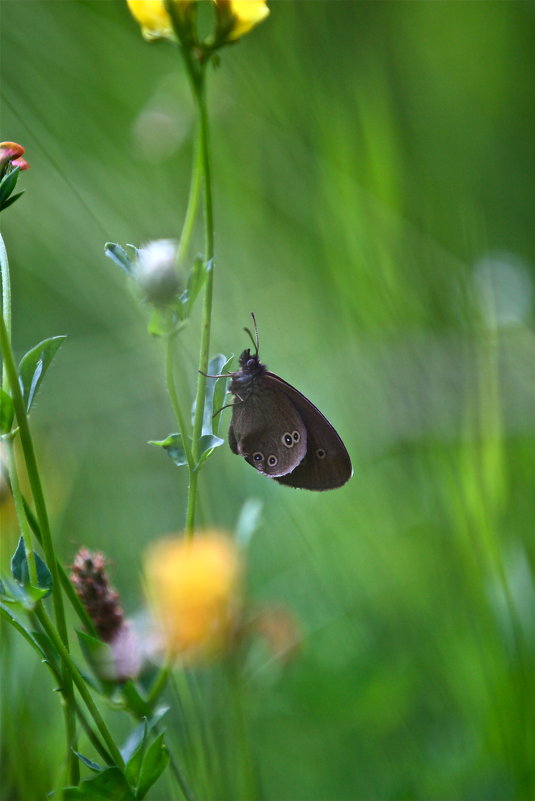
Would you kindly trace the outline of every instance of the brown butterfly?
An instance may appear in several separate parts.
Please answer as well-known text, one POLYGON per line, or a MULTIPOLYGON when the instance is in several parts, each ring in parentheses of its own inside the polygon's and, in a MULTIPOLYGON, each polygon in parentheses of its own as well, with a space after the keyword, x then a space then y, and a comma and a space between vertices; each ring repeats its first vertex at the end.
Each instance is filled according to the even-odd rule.
POLYGON ((253 314, 256 338, 246 329, 255 347, 254 353, 249 349, 244 350, 239 359, 240 369, 231 375, 230 391, 235 397, 229 432, 229 444, 232 451, 241 456, 259 472, 289 486, 319 491, 337 488, 346 483, 353 473, 350 457, 340 437, 326 418, 302 393, 266 368, 260 361, 258 355, 258 334, 255 318, 253 314))

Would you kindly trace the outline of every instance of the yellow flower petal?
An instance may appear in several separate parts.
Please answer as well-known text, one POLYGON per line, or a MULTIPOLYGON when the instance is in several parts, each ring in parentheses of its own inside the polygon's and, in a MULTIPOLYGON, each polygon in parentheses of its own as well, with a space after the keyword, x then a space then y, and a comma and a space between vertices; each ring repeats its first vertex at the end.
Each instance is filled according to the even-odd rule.
POLYGON ((132 15, 141 26, 143 35, 145 39, 170 38, 174 36, 171 20, 165 8, 163 0, 127 0, 128 7, 132 15))
POLYGON ((230 13, 233 18, 233 22, 232 27, 228 35, 228 41, 235 41, 248 32, 255 26, 267 17, 270 13, 265 0, 215 0, 216 4, 230 13))
POLYGON ((149 597, 156 619, 161 627, 165 643, 170 653, 188 659, 212 653, 225 646, 237 613, 241 562, 236 548, 231 539, 216 530, 198 534, 191 540, 172 538, 162 540, 151 547, 147 555, 145 568, 149 597))

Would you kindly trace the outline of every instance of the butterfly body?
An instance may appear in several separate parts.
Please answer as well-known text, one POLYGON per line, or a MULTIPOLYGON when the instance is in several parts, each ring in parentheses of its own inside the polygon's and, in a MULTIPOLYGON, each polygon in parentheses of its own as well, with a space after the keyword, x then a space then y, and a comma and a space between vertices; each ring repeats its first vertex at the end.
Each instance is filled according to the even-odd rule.
POLYGON ((260 361, 257 354, 252 354, 248 348, 239 356, 240 369, 231 375, 230 391, 235 397, 229 433, 229 444, 233 452, 241 456, 258 471, 285 485, 313 490, 326 490, 342 486, 352 475, 351 461, 343 442, 333 427, 319 410, 301 393, 291 385, 267 369, 260 361))

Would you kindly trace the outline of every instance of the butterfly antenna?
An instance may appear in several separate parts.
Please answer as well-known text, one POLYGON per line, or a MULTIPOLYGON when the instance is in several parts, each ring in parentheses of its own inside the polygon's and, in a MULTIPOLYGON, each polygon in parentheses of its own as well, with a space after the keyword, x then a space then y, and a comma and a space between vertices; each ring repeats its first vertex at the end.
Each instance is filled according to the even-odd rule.
POLYGON ((257 326, 256 319, 254 313, 250 313, 253 320, 255 334, 254 338, 249 328, 244 328, 244 330, 249 336, 255 348, 255 355, 258 356, 259 348, 259 339, 257 326))

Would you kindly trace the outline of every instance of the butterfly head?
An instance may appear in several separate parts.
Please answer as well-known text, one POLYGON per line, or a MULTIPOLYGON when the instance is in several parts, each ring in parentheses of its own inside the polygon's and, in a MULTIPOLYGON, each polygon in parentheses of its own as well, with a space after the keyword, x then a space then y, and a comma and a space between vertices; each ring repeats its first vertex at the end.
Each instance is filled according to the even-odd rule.
POLYGON ((250 349, 245 349, 240 356, 239 361, 241 372, 251 377, 263 374, 266 370, 265 366, 260 361, 257 353, 251 354, 250 349))

